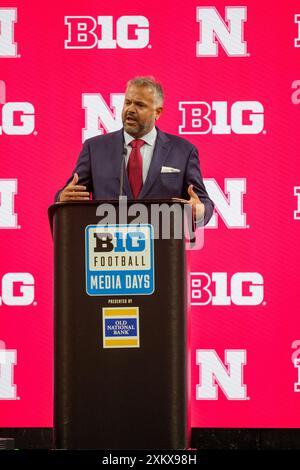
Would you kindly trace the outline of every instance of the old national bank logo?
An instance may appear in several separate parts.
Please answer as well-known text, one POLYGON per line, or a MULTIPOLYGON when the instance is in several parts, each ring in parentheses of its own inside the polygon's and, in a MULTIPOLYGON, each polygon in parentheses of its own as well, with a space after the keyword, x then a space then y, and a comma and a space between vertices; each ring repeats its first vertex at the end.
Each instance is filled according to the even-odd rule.
POLYGON ((136 348, 140 346, 139 337, 139 307, 119 307, 117 308, 103 308, 103 348, 136 348))
POLYGON ((151 295, 154 291, 154 264, 153 241, 153 226, 148 224, 97 225, 90 225, 86 227, 86 293, 92 296, 129 295, 151 295))
POLYGON ((140 15, 134 16, 121 16, 118 18, 111 16, 99 16, 95 17, 89 16, 65 16, 65 24, 68 29, 68 37, 64 44, 65 49, 115 49, 118 47, 124 49, 142 49, 148 46, 150 49, 149 40, 149 22, 147 18, 140 15))

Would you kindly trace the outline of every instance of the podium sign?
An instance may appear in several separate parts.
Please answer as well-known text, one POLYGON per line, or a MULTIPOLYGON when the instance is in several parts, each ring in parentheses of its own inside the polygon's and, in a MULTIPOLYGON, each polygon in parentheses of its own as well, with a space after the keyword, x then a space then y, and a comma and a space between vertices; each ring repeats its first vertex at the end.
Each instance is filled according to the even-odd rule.
POLYGON ((154 289, 154 269, 153 246, 153 227, 149 224, 147 225, 123 224, 121 225, 90 225, 86 227, 86 290, 89 295, 148 295, 153 293, 154 289))

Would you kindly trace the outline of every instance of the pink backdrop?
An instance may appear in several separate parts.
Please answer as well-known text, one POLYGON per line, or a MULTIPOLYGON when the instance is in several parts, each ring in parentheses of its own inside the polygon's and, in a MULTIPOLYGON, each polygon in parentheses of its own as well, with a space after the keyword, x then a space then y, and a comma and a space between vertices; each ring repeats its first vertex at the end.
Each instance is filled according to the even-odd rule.
POLYGON ((0 304, 0 427, 52 426, 53 311, 52 298, 52 243, 46 212, 56 191, 71 173, 84 138, 119 128, 122 99, 126 81, 136 75, 153 74, 164 84, 166 97, 164 113, 158 124, 161 129, 187 138, 197 146, 208 191, 216 205, 215 216, 205 234, 205 248, 191 254, 191 275, 189 283, 191 311, 191 377, 192 427, 300 427, 300 393, 297 362, 300 351, 299 317, 300 203, 299 156, 300 78, 298 69, 300 54, 300 7, 296 0, 277 5, 274 1, 247 0, 237 7, 234 1, 225 1, 151 2, 147 5, 143 2, 55 0, 45 6, 34 0, 8 1, 0 9, 0 235, 1 239, 0 304))

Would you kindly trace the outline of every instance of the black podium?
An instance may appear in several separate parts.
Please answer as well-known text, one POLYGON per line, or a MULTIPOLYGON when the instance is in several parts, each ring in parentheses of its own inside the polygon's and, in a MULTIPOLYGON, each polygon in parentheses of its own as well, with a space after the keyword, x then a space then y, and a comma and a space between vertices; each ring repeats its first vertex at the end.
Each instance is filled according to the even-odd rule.
MULTIPOLYGON (((187 379, 185 245, 184 239, 175 239, 172 227, 170 239, 153 239, 153 228, 150 224, 123 224, 119 219, 118 201, 112 201, 117 215, 116 224, 108 224, 105 228, 96 212, 99 201, 57 203, 49 208, 49 215, 53 228, 54 250, 54 341, 55 345, 54 376, 54 423, 55 447, 63 449, 183 449, 189 447, 189 437, 187 393, 187 379)), ((150 215, 151 204, 159 201, 142 201, 150 215)))

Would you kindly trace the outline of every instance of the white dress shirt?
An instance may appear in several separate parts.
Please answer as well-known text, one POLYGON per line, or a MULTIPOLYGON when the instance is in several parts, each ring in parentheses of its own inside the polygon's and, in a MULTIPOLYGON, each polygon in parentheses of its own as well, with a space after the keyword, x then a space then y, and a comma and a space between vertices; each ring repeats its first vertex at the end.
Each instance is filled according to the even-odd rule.
MULTIPOLYGON (((140 149, 142 157, 142 173, 143 183, 145 182, 149 169, 153 154, 157 136, 157 131, 154 126, 153 129, 147 134, 142 137, 145 143, 140 149)), ((131 144, 130 146, 129 143, 136 139, 130 135, 124 130, 124 136, 126 152, 125 160, 126 168, 127 168, 128 161, 132 150, 131 144)), ((196 218, 196 224, 203 225, 204 215, 199 216, 197 213, 196 218)))
MULTIPOLYGON (((142 175, 143 183, 145 182, 149 169, 152 158, 157 136, 157 131, 154 126, 151 131, 147 134, 140 138, 146 142, 140 149, 142 157, 142 175)), ((125 158, 126 168, 128 163, 128 162, 132 148, 130 144, 135 138, 130 135, 124 130, 124 134, 125 146, 126 150, 127 150, 125 158)))

